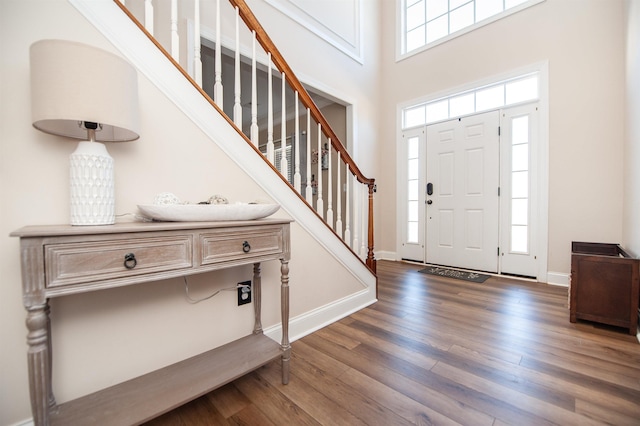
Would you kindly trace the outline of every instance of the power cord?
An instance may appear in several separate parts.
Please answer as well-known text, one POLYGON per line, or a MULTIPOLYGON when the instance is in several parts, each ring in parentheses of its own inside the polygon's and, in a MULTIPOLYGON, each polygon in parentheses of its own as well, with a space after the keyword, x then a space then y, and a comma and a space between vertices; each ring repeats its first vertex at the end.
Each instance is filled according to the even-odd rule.
POLYGON ((250 289, 250 285, 237 285, 233 287, 224 288, 217 291, 210 295, 200 299, 193 299, 189 294, 189 290, 187 278, 186 276, 183 276, 185 287, 185 295, 188 302, 192 304, 196 304, 206 300, 210 299, 218 294, 223 291, 235 291, 239 288, 246 288, 250 289))

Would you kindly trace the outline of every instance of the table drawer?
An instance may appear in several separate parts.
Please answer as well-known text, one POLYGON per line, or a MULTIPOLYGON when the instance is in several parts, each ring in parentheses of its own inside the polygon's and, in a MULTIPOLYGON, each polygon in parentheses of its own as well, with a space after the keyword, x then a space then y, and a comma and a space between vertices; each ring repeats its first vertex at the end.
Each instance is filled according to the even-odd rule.
POLYGON ((168 271, 185 268, 191 268, 193 264, 192 253, 193 237, 189 234, 169 237, 154 237, 112 240, 78 243, 55 244, 45 245, 46 278, 46 286, 49 288, 138 275, 168 271), (125 267, 125 257, 129 254, 133 254, 135 261, 130 260, 125 267))
POLYGON ((283 231, 281 227, 270 227, 270 228, 250 230, 246 229, 238 229, 237 231, 211 232, 201 234, 201 264, 203 265, 240 260, 256 258, 272 255, 284 252, 283 231))

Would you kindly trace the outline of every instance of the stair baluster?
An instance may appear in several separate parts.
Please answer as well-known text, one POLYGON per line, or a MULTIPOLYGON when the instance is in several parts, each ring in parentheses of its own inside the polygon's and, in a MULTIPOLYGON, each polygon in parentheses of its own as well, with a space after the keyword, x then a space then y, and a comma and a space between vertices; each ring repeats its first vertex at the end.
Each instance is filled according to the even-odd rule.
POLYGON ((201 50, 200 33, 201 35, 200 6, 200 0, 194 0, 194 38, 193 42, 194 46, 194 64, 193 62, 195 76, 194 78, 197 84, 202 88, 202 69, 201 50))
POLYGON ((294 145, 294 150, 295 154, 294 161, 294 189, 300 194, 302 194, 301 187, 300 159, 300 143, 299 108, 298 93, 296 90, 294 95, 295 103, 295 122, 294 145))
POLYGON ((305 199, 309 205, 313 206, 313 196, 312 179, 311 156, 311 126, 310 122, 311 116, 310 110, 311 109, 307 108, 306 119, 307 117, 306 131, 307 129, 306 138, 306 182, 305 199))
POLYGON ((234 80, 234 98, 233 121, 240 128, 242 128, 242 117, 241 94, 240 53, 240 42, 239 31, 240 27, 239 18, 239 9, 237 6, 235 9, 235 58, 234 67, 235 71, 234 80))
POLYGON ((256 31, 252 29, 252 77, 251 110, 251 117, 250 138, 255 147, 259 147, 259 128, 257 122, 257 82, 256 37, 256 31))
POLYGON ((268 112, 267 135, 267 157, 268 161, 273 165, 275 161, 274 156, 273 123, 273 89, 272 68, 271 53, 268 53, 268 80, 267 84, 268 90, 268 106, 267 104, 268 112))
POLYGON ((287 122, 286 113, 286 77, 284 71, 282 74, 281 99, 281 143, 280 172, 284 177, 288 179, 289 173, 288 166, 288 162, 286 152, 286 138, 287 140, 286 131, 286 120, 287 122))

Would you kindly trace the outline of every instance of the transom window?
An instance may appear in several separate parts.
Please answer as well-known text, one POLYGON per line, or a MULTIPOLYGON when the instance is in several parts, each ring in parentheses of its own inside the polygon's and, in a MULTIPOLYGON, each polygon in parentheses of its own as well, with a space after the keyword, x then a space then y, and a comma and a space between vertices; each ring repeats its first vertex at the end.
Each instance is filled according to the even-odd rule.
POLYGON ((400 49, 401 56, 411 54, 447 40, 538 3, 545 0, 399 0, 401 5, 401 29, 402 39, 400 49))
POLYGON ((421 103, 407 107, 402 110, 402 128, 405 129, 472 114, 539 99, 539 74, 535 72, 475 89, 459 93, 443 98, 421 103))

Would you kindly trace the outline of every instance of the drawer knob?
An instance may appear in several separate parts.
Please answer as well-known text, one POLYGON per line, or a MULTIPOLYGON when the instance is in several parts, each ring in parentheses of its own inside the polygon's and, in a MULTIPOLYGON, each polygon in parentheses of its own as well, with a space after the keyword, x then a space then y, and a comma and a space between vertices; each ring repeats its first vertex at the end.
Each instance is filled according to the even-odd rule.
POLYGON ((136 267, 137 263, 137 261, 134 253, 126 253, 124 259, 124 266, 128 269, 132 269, 136 267))
POLYGON ((243 244, 243 252, 248 253, 250 252, 251 248, 251 247, 248 241, 244 241, 243 244))

